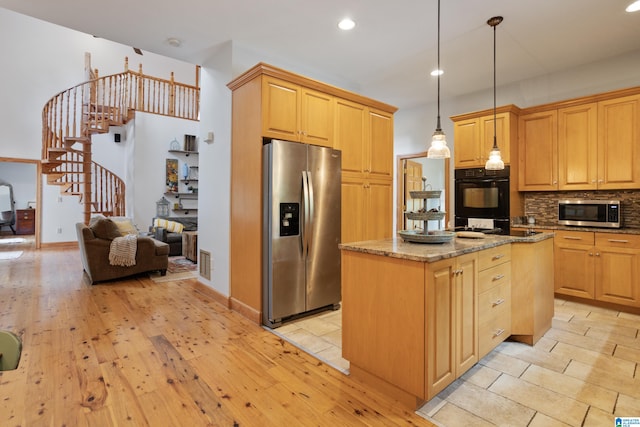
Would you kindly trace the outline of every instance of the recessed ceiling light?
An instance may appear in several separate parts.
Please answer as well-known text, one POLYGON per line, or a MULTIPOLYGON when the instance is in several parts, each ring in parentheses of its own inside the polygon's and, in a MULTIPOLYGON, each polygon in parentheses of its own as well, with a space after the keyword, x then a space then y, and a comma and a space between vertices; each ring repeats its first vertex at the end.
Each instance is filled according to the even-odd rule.
POLYGON ((625 9, 628 12, 635 12, 640 10, 640 0, 637 0, 633 2, 625 9))
POLYGON ((180 47, 182 42, 178 39, 173 37, 166 39, 167 44, 168 44, 173 47, 180 47))
POLYGON ((445 72, 444 71, 439 69, 434 69, 436 70, 433 70, 430 74, 435 77, 436 76, 441 75, 445 72))
POLYGON ((355 23, 352 19, 348 18, 344 18, 338 23, 338 27, 343 30, 348 31, 346 30, 351 30, 355 27, 355 23))

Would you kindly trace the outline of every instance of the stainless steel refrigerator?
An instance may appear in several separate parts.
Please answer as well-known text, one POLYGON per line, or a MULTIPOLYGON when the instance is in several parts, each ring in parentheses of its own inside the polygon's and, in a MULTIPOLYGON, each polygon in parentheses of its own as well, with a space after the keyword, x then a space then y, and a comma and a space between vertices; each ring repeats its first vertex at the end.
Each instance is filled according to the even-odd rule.
POLYGON ((266 140, 263 150, 263 324, 272 328, 280 326, 282 322, 302 314, 315 312, 325 308, 338 308, 341 300, 340 253, 339 248, 341 225, 341 152, 335 149, 279 140, 266 140))

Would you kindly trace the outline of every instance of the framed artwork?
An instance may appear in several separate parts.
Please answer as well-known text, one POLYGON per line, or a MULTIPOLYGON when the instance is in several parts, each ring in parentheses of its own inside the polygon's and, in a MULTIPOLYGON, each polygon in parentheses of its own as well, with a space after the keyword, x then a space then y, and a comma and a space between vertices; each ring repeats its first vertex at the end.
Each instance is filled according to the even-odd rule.
POLYGON ((178 159, 166 159, 166 192, 178 192, 178 159))

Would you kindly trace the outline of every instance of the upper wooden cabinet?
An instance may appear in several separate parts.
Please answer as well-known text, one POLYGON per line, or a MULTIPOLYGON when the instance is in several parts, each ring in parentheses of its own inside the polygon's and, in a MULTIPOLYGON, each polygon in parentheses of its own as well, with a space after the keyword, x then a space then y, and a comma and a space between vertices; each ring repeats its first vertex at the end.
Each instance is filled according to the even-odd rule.
POLYGON ((598 102, 598 189, 633 189, 640 188, 640 95, 634 95, 598 102))
POLYGON ((262 107, 263 117, 262 123, 263 129, 263 136, 301 142, 329 147, 333 147, 333 131, 335 98, 327 94, 313 90, 272 77, 264 76, 262 82, 263 88, 262 107))
POLYGON ((519 136, 518 140, 519 146, 519 172, 518 187, 520 191, 530 190, 541 191, 557 190, 557 110, 552 110, 520 115, 518 127, 519 136))
POLYGON ((637 89, 608 93, 524 110, 519 119, 519 190, 524 191, 640 189, 640 96, 637 89))
MULTIPOLYGON (((450 117, 454 123, 454 146, 455 168, 484 167, 493 146, 494 132, 494 119, 493 110, 484 110, 486 111, 450 117)), ((497 108, 495 132, 496 140, 505 164, 511 164, 512 149, 517 143, 517 107, 510 105, 497 108)))
POLYGON ((334 147, 342 151, 342 243, 388 238, 393 236, 393 219, 392 215, 393 193, 393 115, 382 110, 342 99, 336 99, 336 106, 334 147))

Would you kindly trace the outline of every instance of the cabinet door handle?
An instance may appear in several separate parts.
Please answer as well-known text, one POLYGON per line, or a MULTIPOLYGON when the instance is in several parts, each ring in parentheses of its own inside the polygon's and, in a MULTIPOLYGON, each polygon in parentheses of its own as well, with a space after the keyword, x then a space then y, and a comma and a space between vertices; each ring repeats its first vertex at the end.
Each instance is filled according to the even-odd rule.
POLYGON ((494 307, 500 305, 505 302, 505 299, 500 298, 498 299, 492 303, 493 308, 494 307))
POLYGON ((608 242, 617 243, 629 243, 629 241, 628 240, 620 239, 608 239, 608 242))
POLYGON ((493 336, 494 338, 499 336, 503 334, 505 331, 505 329, 497 329, 499 330, 495 331, 493 336))
POLYGON ((595 255, 599 257, 600 256, 600 252, 599 254, 597 251, 595 255))
POLYGON ((592 256, 593 256, 593 253, 590 253, 587 255, 592 256))
POLYGON ((502 280, 500 279, 504 278, 504 275, 503 274, 499 274, 495 276, 494 276, 492 280, 495 281, 502 280))
POLYGON ((582 238, 581 237, 567 236, 563 236, 563 239, 570 240, 582 240, 582 238))
POLYGON ((498 260, 502 258, 503 256, 504 258, 504 254, 499 254, 495 255, 492 259, 494 260, 498 260))

